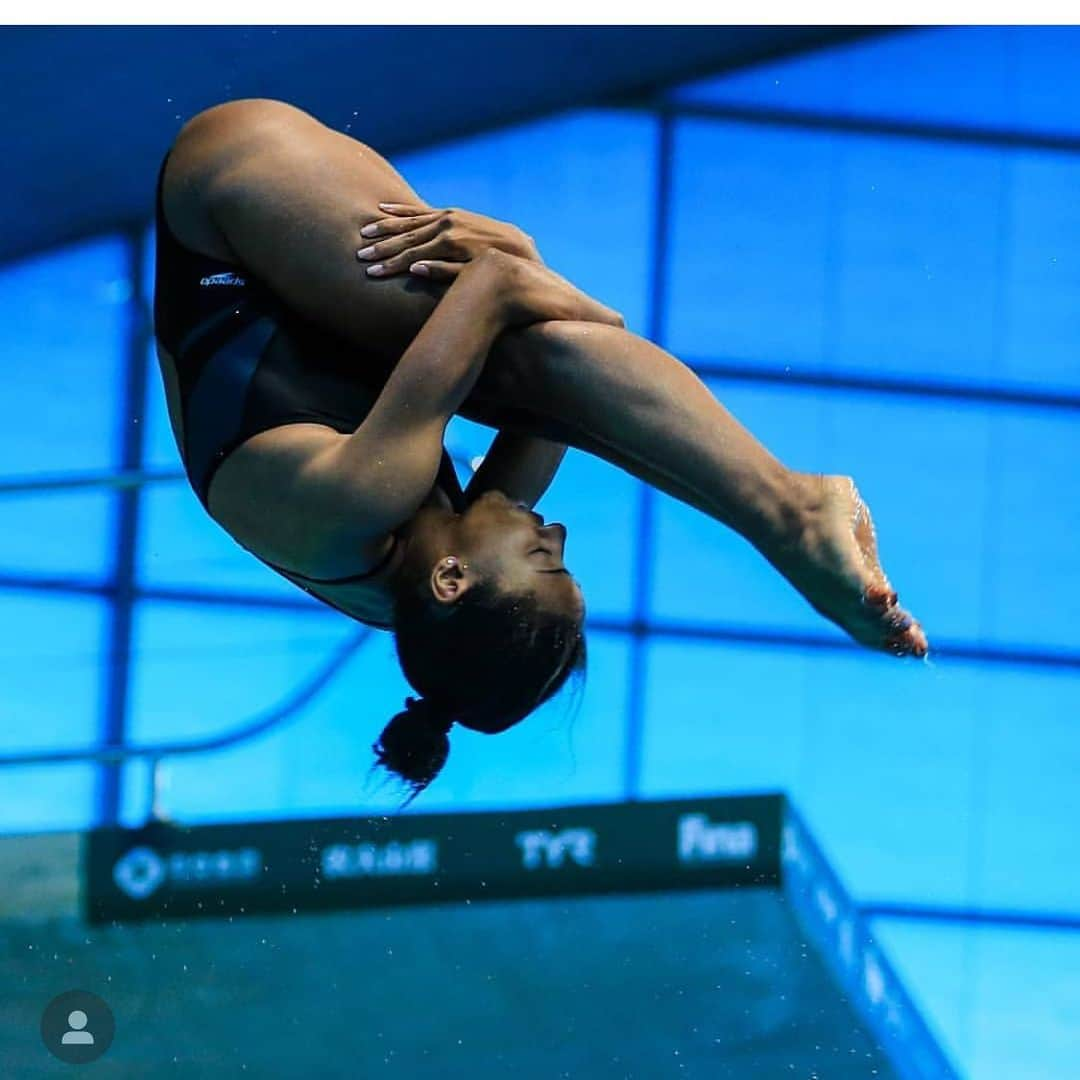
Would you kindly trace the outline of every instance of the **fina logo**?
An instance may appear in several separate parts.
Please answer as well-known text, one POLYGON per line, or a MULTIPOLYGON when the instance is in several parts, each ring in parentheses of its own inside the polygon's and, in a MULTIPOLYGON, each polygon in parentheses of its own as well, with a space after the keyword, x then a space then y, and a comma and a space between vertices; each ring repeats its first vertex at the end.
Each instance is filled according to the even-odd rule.
POLYGON ((164 860, 152 849, 145 847, 138 847, 130 850, 114 865, 113 878, 118 887, 128 896, 134 899, 145 899, 157 890, 165 879, 166 873, 164 860))
POLYGON ((688 814, 678 818, 678 859, 683 863, 745 862, 750 860, 758 853, 758 834, 756 825, 751 822, 740 822, 710 823, 705 814, 688 814))
POLYGON ((200 280, 200 285, 205 287, 216 286, 245 286, 246 280, 241 276, 232 272, 226 272, 204 277, 200 280))

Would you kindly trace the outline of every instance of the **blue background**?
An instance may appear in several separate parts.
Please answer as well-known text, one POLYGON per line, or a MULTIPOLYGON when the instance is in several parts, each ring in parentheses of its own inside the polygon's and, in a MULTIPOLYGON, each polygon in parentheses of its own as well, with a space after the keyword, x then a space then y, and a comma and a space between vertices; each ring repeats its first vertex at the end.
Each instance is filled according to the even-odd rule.
MULTIPOLYGON (((602 463, 572 451, 540 509, 570 525, 567 559, 589 598, 591 666, 580 701, 564 695, 497 740, 458 730, 446 770, 415 809, 489 808, 780 789, 791 792, 953 1058, 974 1078, 1072 1077, 1080 1051, 1080 841, 1080 553, 1080 427, 1080 34, 1073 30, 990 28, 910 32, 703 81, 671 93, 663 110, 583 110, 402 157, 395 162, 426 199, 511 219, 535 236, 545 260, 698 369, 716 396, 792 468, 853 474, 877 517, 884 565, 938 648, 930 663, 898 663, 850 649, 737 535, 602 463)), ((249 557, 207 518, 185 483, 159 482, 129 496, 102 489, 5 494, 0 544, 2 751, 93 745, 114 733, 140 743, 221 733, 281 701, 355 631, 249 557)), ((152 284, 153 234, 112 235, 0 269, 0 342, 7 360, 0 399, 0 457, 5 477, 49 478, 121 467, 178 468, 155 360, 144 339, 152 284)), ((397 805, 394 793, 366 782, 373 740, 407 693, 388 635, 374 635, 335 679, 287 724, 243 746, 166 763, 163 804, 187 822, 377 811, 397 805)), ((0 828, 9 832, 80 828, 113 814, 135 824, 147 814, 146 765, 134 762, 118 773, 83 764, 5 771, 0 796, 0 828)), ((455 419, 447 443, 466 458, 484 451, 491 432, 455 419)))

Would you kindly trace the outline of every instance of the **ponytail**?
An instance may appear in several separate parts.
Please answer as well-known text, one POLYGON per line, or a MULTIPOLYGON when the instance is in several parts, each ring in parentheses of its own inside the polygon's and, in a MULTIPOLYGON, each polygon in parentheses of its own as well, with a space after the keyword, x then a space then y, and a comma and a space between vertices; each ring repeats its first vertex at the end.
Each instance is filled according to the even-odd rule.
POLYGON ((396 774, 412 789, 412 793, 402 807, 406 806, 435 779, 447 760, 449 752, 449 732, 456 720, 451 714, 430 699, 407 697, 404 709, 396 714, 385 727, 379 739, 372 747, 377 759, 375 765, 384 767, 396 774))

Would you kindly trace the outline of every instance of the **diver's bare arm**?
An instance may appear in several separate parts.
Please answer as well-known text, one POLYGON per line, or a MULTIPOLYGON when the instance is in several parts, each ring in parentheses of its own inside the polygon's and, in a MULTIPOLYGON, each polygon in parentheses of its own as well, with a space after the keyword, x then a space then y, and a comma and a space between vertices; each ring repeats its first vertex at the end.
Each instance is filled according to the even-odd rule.
POLYGON ((513 499, 526 503, 531 508, 536 504, 551 484, 566 453, 567 445, 519 432, 502 430, 496 436, 476 473, 463 492, 468 503, 487 490, 497 489, 513 499))
POLYGON ((337 508, 336 517, 344 521, 346 532, 357 527, 378 532, 395 527, 414 514, 434 482, 447 423, 472 391, 495 339, 503 330, 550 318, 580 319, 592 316, 610 318, 614 315, 543 267, 491 250, 466 265, 394 368, 366 418, 353 433, 332 441, 309 461, 303 471, 301 485, 309 514, 317 507, 337 508))

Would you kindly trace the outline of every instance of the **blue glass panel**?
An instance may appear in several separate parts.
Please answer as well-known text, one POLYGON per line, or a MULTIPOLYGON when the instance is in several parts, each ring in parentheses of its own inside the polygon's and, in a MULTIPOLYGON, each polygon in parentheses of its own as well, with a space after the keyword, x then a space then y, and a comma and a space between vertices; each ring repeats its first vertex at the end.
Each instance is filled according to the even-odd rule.
POLYGON ((973 882, 977 901, 986 907, 1065 911, 1080 917, 1080 843, 1075 825, 1080 817, 1080 740, 1076 723, 1080 714, 1080 673, 1028 674, 1021 678, 987 671, 980 685, 979 759, 985 770, 981 780, 985 816, 979 834, 981 860, 973 882))
POLYGON ((794 651, 725 644, 692 644, 656 641, 649 647, 643 794, 651 798, 783 789, 791 793, 846 883, 858 897, 955 901, 965 898, 970 866, 970 777, 973 733, 980 720, 973 695, 980 676, 972 667, 902 663, 869 655, 800 654, 794 651))
MULTIPOLYGON (((277 705, 314 674, 357 627, 342 617, 151 603, 139 604, 134 625, 130 731, 131 741, 144 744, 166 740, 193 740, 225 732, 277 705)), ((297 760, 307 761, 309 752, 318 745, 323 781, 335 755, 326 752, 326 719, 351 731, 357 719, 365 717, 374 688, 369 681, 357 681, 351 666, 333 689, 349 688, 348 700, 323 693, 288 724, 255 741, 213 755, 175 759, 167 764, 164 803, 170 813, 183 820, 240 818, 247 814, 288 814, 297 809, 289 793, 288 778, 297 760)), ((146 811, 142 769, 131 768, 139 783, 128 786, 124 808, 125 821, 138 822, 146 811)), ((331 785, 324 790, 331 802, 336 793, 331 785)), ((386 671, 401 679, 388 663, 386 671)))
POLYGON ((1080 92, 1075 77, 1076 66, 1080 53, 1080 30, 1075 26, 1021 26, 1007 28, 1010 70, 1007 94, 1011 104, 1011 113, 1018 127, 1040 131, 1075 133, 1080 132, 1080 92))
POLYGON ((835 300, 827 330, 826 360, 838 369, 899 376, 912 375, 994 382, 994 342, 1001 329, 1001 312, 995 306, 1004 241, 1001 230, 1002 154, 987 149, 848 137, 838 142, 837 238, 834 250, 835 300))
POLYGON ((186 482, 154 485, 144 489, 140 507, 140 542, 138 550, 137 575, 140 585, 225 591, 236 590, 294 598, 302 595, 298 589, 245 550, 207 514, 186 482))
POLYGON ((987 466, 991 505, 985 527, 988 580, 983 601, 985 633, 994 639, 1047 647, 1080 650, 1080 511, 1077 472, 1080 461, 1080 423, 1075 413, 1001 411, 994 419, 991 448, 987 466))
POLYGON ((788 131, 781 135, 743 126, 687 121, 676 128, 669 283, 669 315, 664 342, 676 353, 686 357, 750 359, 818 367, 823 364, 828 296, 829 212, 835 151, 831 138, 788 131))
MULTIPOLYGON (((979 762, 974 748, 985 715, 975 694, 986 669, 941 660, 929 665, 863 654, 825 657, 813 662, 813 673, 805 685, 808 701, 809 745, 805 760, 805 783, 793 794, 844 880, 859 899, 964 904, 969 900, 972 866, 972 838, 980 824, 972 794, 979 762)), ((1023 685, 1012 683, 1014 695, 1023 685)))
MULTIPOLYGON (((252 742, 209 755, 175 759, 166 766, 165 808, 181 820, 223 820, 250 817, 373 812, 398 806, 402 796, 369 774, 373 759, 371 744, 411 690, 398 669, 391 635, 377 632, 323 692, 287 724, 252 742)), ((137 617, 132 729, 133 739, 192 738, 229 729, 283 699, 314 673, 355 628, 343 620, 146 603, 137 617)), ((595 634, 590 639, 590 673, 576 716, 571 686, 522 724, 494 739, 456 728, 452 735, 453 752, 441 777, 415 809, 448 809, 462 805, 533 805, 554 801, 616 798, 621 778, 626 653, 624 641, 595 634)), ((141 821, 147 807, 143 773, 134 769, 124 813, 129 822, 141 821)))
POLYGON ((871 924, 872 934, 887 956, 933 1034, 954 1065, 962 1068, 967 1076, 974 1047, 971 1020, 972 987, 974 982, 973 957, 977 944, 979 931, 972 928, 876 917, 871 924))
POLYGON ((0 510, 7 527, 0 529, 0 574, 24 572, 35 575, 77 575, 101 578, 110 570, 114 501, 113 493, 98 490, 69 493, 10 495, 0 496, 0 510))
MULTIPOLYGON (((994 587, 984 569, 989 446, 997 414, 986 410, 927 401, 785 388, 757 389, 710 380, 710 389, 761 441, 791 467, 810 472, 852 474, 874 514, 883 564, 906 604, 920 617, 932 637, 974 639, 992 631, 981 619, 984 590, 994 587)), ((659 617, 830 633, 834 632, 763 558, 736 534, 672 499, 662 498, 657 508, 658 551, 651 610, 659 617)))
POLYGON ((1007 38, 1000 28, 972 28, 961 30, 937 30, 896 33, 807 53, 696 82, 677 92, 678 100, 798 109, 802 111, 838 112, 858 116, 984 123, 987 115, 1001 115, 1006 103, 1004 81, 1007 38))
MULTIPOLYGON (((1014 232, 1005 229, 1002 211, 1006 183, 1000 151, 689 121, 678 127, 667 344, 684 359, 724 359, 869 374, 988 381, 1003 377, 997 357, 1009 299, 1000 276, 1014 232)), ((1059 285, 1068 283, 1069 270, 1054 271, 1059 285)), ((1052 299, 1038 303, 1064 312, 1052 299)))
POLYGON ((642 786, 648 799, 796 789, 807 736, 805 684, 811 660, 800 654, 718 643, 681 643, 653 639, 648 646, 642 786))
POLYGON ((1001 274, 1008 305, 1002 329, 1001 360, 1002 374, 1021 383, 1080 390, 1080 306, 1076 303, 1080 290, 1080 264, 1075 255, 1080 245, 1080 157, 1046 153, 1013 155, 1010 160, 1008 179, 1009 200, 1007 225, 1011 242, 1001 274))
POLYGON ((963 1075, 986 1080, 1072 1076, 1080 1046, 1080 995, 1075 973, 1080 962, 1080 934, 935 924, 892 919, 874 919, 873 931, 914 998, 963 1075))
POLYGON ((545 261, 581 288, 622 312, 629 326, 640 332, 645 323, 647 271, 651 256, 656 135, 656 123, 648 117, 599 111, 583 111, 398 157, 395 164, 426 201, 437 206, 458 206, 516 223, 533 236, 545 261))
MULTIPOLYGON (((0 683, 3 687, 2 753, 14 753, 45 749, 93 746, 97 743, 100 720, 99 687, 103 665, 106 606, 97 600, 60 598, 4 592, 0 594, 0 618, 6 629, 0 649, 0 683)), ((0 777, 0 830, 9 832, 84 827, 93 821, 94 767, 79 765, 5 770, 0 777)))
POLYGON ((894 33, 695 82, 676 93, 676 100, 727 105, 780 108, 874 118, 1041 132, 1080 133, 1080 93, 1072 76, 1080 50, 1080 34, 1075 27, 966 27, 894 33))
POLYGON ((0 350, 8 361, 4 392, 0 399, 0 457, 5 475, 110 468, 114 462, 117 440, 116 425, 123 384, 122 374, 128 328, 130 287, 126 245, 120 237, 98 240, 0 269, 0 350))

